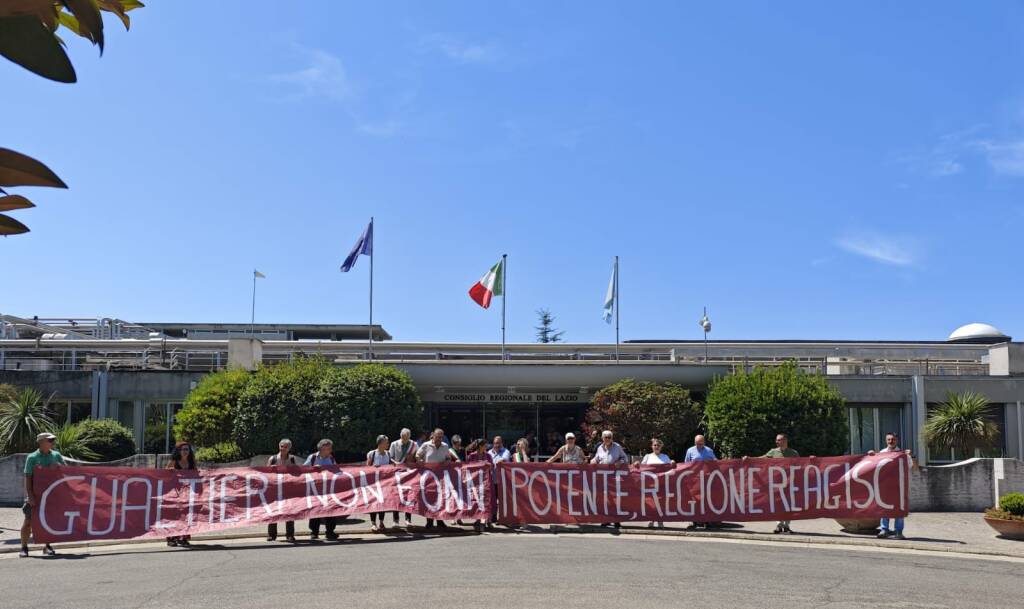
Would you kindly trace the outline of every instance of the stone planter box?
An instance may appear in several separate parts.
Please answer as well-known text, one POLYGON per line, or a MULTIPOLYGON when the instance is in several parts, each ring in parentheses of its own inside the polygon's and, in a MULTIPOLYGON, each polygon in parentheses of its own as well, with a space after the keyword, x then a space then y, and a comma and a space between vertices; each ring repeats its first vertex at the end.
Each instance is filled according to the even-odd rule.
POLYGON ((853 533, 863 534, 877 532, 880 523, 879 519, 835 519, 840 526, 842 530, 853 533))
POLYGON ((984 516, 985 522, 995 530, 1000 537, 1017 540, 1024 540, 1024 520, 1008 520, 984 516))

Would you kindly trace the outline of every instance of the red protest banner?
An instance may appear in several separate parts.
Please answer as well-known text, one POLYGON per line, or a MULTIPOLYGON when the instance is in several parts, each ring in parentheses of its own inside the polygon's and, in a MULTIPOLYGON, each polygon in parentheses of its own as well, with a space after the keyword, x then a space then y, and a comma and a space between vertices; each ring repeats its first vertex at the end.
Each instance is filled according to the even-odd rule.
POLYGON ((131 538, 160 538, 282 521, 397 510, 435 519, 489 519, 492 502, 492 467, 487 463, 372 467, 321 467, 292 466, 203 470, 149 470, 103 467, 59 467, 35 469, 33 485, 37 506, 33 511, 32 524, 35 541, 48 543, 85 540, 131 538))
POLYGON ((882 453, 869 455, 820 458, 755 458, 744 460, 703 461, 661 466, 627 466, 524 463, 499 463, 496 474, 496 494, 499 521, 509 524, 546 523, 588 523, 641 520, 714 522, 725 521, 790 520, 821 518, 873 518, 906 516, 908 511, 910 458, 904 453, 882 453))

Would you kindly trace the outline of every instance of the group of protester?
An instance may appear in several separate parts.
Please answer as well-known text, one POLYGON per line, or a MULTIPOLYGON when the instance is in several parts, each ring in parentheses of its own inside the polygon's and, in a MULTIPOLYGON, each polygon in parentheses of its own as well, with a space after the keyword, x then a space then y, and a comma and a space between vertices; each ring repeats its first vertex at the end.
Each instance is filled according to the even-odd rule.
MULTIPOLYGON (((489 445, 485 438, 474 439, 464 450, 460 436, 454 435, 449 446, 442 429, 436 429, 422 442, 413 441, 409 428, 401 429, 399 440, 392 441, 384 434, 377 436, 375 448, 366 454, 366 465, 376 467, 414 463, 485 462, 494 465, 503 462, 530 462, 531 443, 528 437, 517 440, 514 452, 505 447, 502 436, 495 436, 489 445)), ((609 429, 601 432, 601 441, 589 459, 573 432, 565 433, 564 443, 547 459, 547 463, 628 465, 630 458, 609 429)), ((65 465, 64 458, 53 447, 56 436, 51 433, 41 433, 36 437, 38 449, 27 456, 24 471, 25 502, 22 508, 25 518, 21 531, 21 557, 28 557, 28 544, 31 534, 31 514, 36 504, 32 482, 34 468, 65 465)), ((329 439, 319 440, 316 451, 303 460, 292 454, 292 440, 281 439, 277 453, 268 459, 267 466, 302 465, 320 467, 335 465, 333 442, 329 439)), ((197 469, 193 447, 188 442, 177 442, 168 469, 192 470, 197 469)), ((321 528, 328 540, 337 539, 337 517, 312 518, 309 523, 310 539, 319 540, 321 528)), ((717 460, 716 454, 707 444, 703 435, 696 435, 693 446, 685 452, 684 462, 717 460)), ((651 451, 643 456, 639 463, 647 465, 676 464, 664 451, 664 443, 659 438, 651 438, 651 451)), ((789 446, 787 434, 779 433, 775 439, 775 447, 762 454, 762 458, 781 458, 800 457, 799 453, 789 446)), ((903 539, 904 518, 895 518, 891 529, 890 519, 882 518, 877 537, 903 539)), ((373 533, 387 531, 384 512, 370 513, 373 533)), ((190 535, 166 537, 167 546, 190 547, 190 535)), ((879 452, 901 452, 896 434, 890 432, 886 437, 886 447, 879 452)), ((296 542, 294 520, 285 523, 285 537, 287 541, 296 542)), ((777 523, 774 533, 793 533, 788 519, 777 523)), ((494 512, 487 522, 475 521, 474 528, 478 531, 493 527, 495 517, 494 512)), ((267 541, 275 541, 278 536, 278 523, 268 525, 267 541)), ((695 522, 686 527, 691 530, 713 526, 718 523, 695 522)), ((56 553, 50 544, 45 544, 42 554, 51 556, 56 553)), ((393 526, 399 525, 399 514, 396 510, 392 514, 393 526)), ((620 528, 620 522, 610 522, 600 526, 620 528)), ((665 523, 653 521, 647 527, 663 527, 665 523)), ((435 528, 435 520, 427 519, 427 529, 435 528)), ((444 521, 436 521, 437 528, 448 528, 444 521)), ((405 524, 411 525, 411 514, 405 513, 405 524)))

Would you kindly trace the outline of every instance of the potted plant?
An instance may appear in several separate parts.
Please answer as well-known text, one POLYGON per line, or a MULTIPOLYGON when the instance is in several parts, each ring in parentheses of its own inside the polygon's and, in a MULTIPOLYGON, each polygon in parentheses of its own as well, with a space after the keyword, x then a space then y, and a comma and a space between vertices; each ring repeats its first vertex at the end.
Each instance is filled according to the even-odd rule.
POLYGON ((999 536, 1007 539, 1024 540, 1024 493, 1013 492, 1004 495, 1000 498, 998 507, 987 509, 983 520, 996 530, 999 536))

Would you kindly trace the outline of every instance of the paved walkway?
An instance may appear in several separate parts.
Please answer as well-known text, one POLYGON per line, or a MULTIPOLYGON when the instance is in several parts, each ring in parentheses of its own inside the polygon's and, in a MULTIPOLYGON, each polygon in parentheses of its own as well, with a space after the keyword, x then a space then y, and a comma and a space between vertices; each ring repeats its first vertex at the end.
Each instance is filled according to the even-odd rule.
MULTIPOLYGON (((1024 542, 998 538, 979 513, 914 513, 906 520, 905 541, 879 540, 870 534, 862 535, 843 532, 834 520, 826 519, 793 521, 794 535, 773 535, 774 522, 758 522, 726 525, 718 529, 707 531, 685 531, 685 523, 667 523, 664 529, 648 529, 645 522, 623 525, 621 534, 642 533, 720 538, 771 540, 784 543, 882 546, 893 548, 903 547, 920 550, 1006 555, 1024 558, 1024 542)), ((22 520, 20 508, 0 507, 0 552, 14 551, 19 547, 18 534, 22 520)), ((609 530, 593 526, 532 526, 519 529, 521 533, 583 534, 596 531, 605 533, 609 530)), ((200 544, 203 538, 215 539, 265 536, 265 527, 245 527, 192 538, 200 544)), ((340 535, 369 534, 370 525, 368 516, 357 515, 343 521, 337 529, 340 535)), ((403 526, 392 534, 424 533, 424 519, 414 516, 412 530, 403 526)), ((298 539, 308 538, 307 522, 303 521, 296 525, 298 539)), ((453 532, 473 533, 471 526, 451 528, 453 532)), ((509 530, 499 526, 494 531, 505 532, 509 530)), ((280 525, 280 539, 283 539, 284 527, 280 525)), ((389 514, 387 521, 390 528, 392 521, 389 514)))

